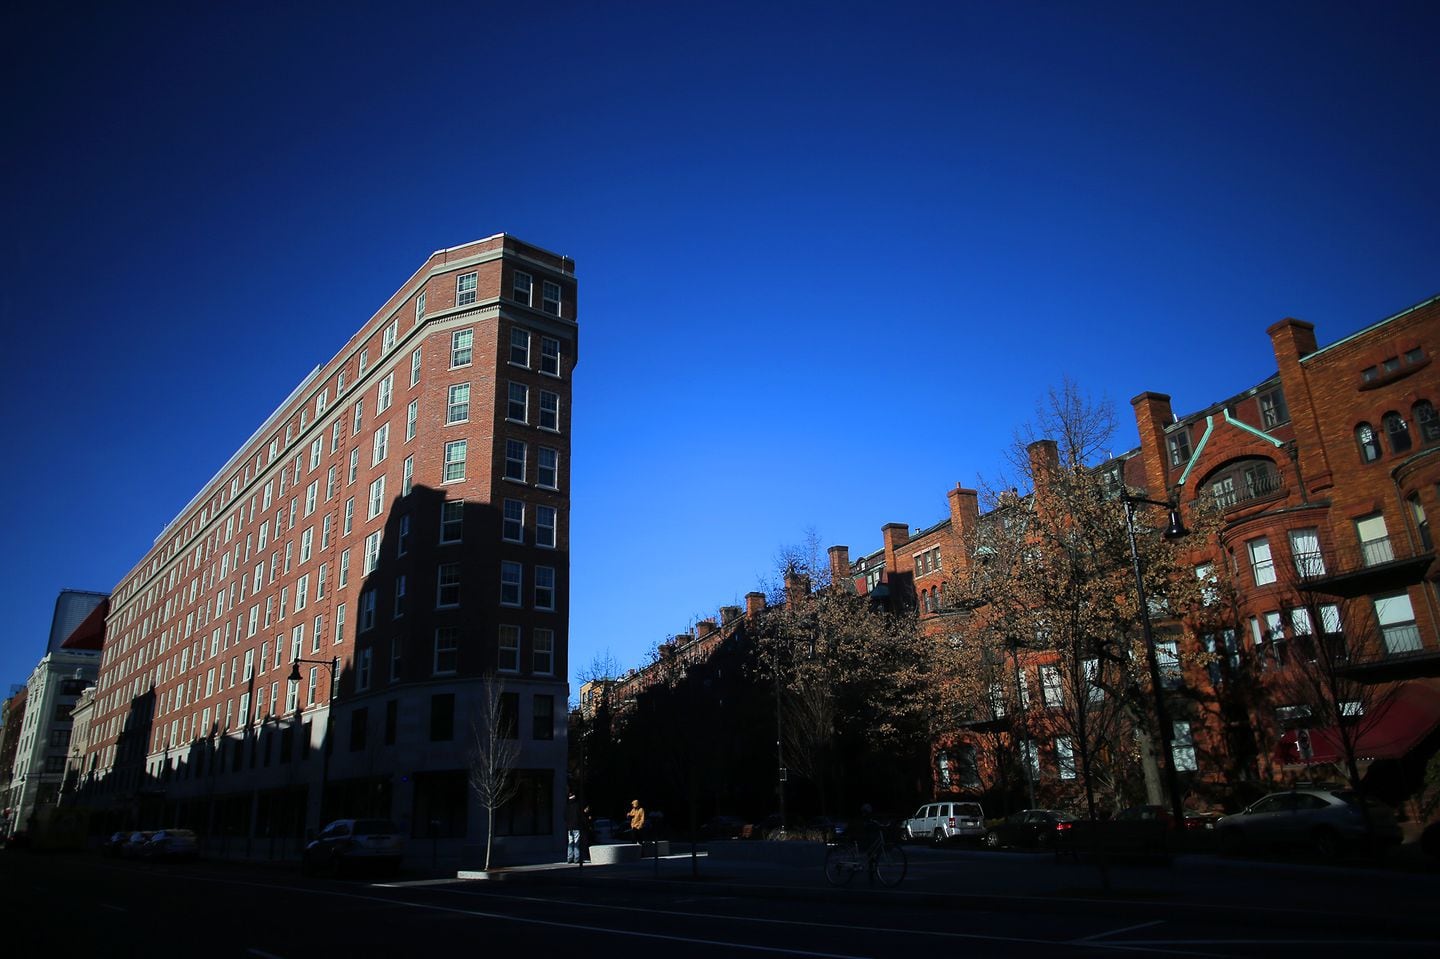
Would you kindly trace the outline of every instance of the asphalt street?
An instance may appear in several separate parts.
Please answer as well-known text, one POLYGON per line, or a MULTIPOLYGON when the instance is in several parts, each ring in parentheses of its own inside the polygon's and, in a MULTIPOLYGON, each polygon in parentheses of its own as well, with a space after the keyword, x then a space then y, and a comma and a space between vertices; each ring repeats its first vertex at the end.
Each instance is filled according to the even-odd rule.
POLYGON ((234 956, 269 959, 327 956, 433 956, 448 951, 523 949, 538 956, 584 953, 632 957, 785 956, 829 957, 1170 955, 1203 956, 1300 956, 1346 948, 1371 956, 1433 955, 1440 946, 1431 910, 1437 893, 1437 876, 1291 864, 1185 861, 1160 869, 1119 869, 1107 889, 1095 883, 1091 867, 1058 864, 1046 855, 910 848, 910 872, 897 890, 874 889, 861 880, 846 889, 832 889, 811 866, 677 858, 618 866, 527 869, 484 881, 409 877, 384 882, 302 878, 293 865, 216 862, 154 864, 107 860, 88 855, 0 854, 10 925, 7 946, 61 956, 234 956), (1226 895, 1186 896, 1184 888, 1211 889, 1229 877, 1226 895))

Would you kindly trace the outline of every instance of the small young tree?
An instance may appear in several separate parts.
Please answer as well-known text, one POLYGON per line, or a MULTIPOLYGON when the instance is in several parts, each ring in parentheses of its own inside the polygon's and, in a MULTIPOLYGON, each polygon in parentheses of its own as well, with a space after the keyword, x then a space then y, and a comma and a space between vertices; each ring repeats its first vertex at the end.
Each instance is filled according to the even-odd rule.
POLYGON ((491 865, 497 811, 516 795, 517 783, 514 772, 521 751, 514 716, 506 707, 504 682, 488 673, 483 681, 478 720, 472 720, 472 736, 468 774, 469 783, 487 814, 486 847, 484 869, 488 871, 491 865))

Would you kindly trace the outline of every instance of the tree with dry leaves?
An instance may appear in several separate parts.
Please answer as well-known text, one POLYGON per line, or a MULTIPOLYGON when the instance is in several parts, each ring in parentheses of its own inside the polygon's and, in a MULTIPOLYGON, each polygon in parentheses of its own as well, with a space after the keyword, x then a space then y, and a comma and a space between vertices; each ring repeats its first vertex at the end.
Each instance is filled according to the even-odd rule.
POLYGON ((778 736, 786 765, 801 775, 816 792, 823 813, 846 812, 863 793, 872 802, 909 802, 928 764, 931 718, 937 708, 939 691, 933 676, 934 645, 908 611, 893 612, 856 593, 848 582, 830 583, 827 563, 803 549, 785 552, 784 582, 755 628, 758 674, 776 695, 778 736))

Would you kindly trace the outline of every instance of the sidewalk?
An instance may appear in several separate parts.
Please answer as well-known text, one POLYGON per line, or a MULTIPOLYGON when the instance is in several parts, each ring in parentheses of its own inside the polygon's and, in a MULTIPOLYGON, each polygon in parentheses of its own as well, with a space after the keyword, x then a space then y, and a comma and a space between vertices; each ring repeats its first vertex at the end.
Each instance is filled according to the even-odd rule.
POLYGON ((825 881, 822 861, 774 861, 718 855, 677 853, 656 860, 579 866, 556 863, 492 871, 491 879, 559 885, 614 883, 643 890, 806 900, 856 897, 905 905, 962 909, 1027 910, 1043 899, 1049 906, 1084 910, 1102 902, 1109 911, 1129 907, 1140 913, 1160 907, 1254 913, 1261 922, 1265 914, 1298 913, 1337 923, 1386 917, 1386 922, 1432 922, 1431 904, 1440 900, 1440 868, 1411 871, 1347 865, 1336 866, 1264 860, 1223 859, 1212 855, 1180 856, 1167 865, 1111 865, 1105 877, 1096 863, 1076 863, 1046 854, 967 852, 937 855, 924 848, 908 847, 909 867, 905 880, 893 889, 871 884, 862 876, 838 890, 825 881))

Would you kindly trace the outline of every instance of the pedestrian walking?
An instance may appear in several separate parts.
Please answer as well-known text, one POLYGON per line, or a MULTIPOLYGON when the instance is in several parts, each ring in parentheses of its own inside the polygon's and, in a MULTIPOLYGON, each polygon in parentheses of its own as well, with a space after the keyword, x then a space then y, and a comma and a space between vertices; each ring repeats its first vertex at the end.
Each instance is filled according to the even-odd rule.
POLYGON ((580 803, 573 790, 569 790, 567 798, 565 813, 565 823, 567 831, 567 864, 580 864, 582 860, 581 841, 581 833, 582 821, 580 803))

